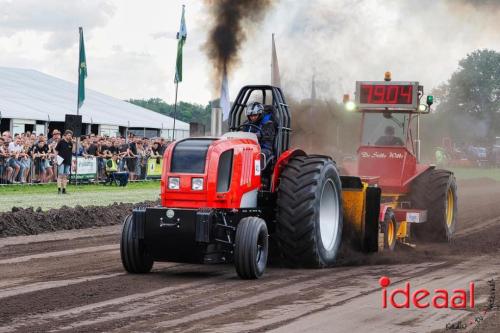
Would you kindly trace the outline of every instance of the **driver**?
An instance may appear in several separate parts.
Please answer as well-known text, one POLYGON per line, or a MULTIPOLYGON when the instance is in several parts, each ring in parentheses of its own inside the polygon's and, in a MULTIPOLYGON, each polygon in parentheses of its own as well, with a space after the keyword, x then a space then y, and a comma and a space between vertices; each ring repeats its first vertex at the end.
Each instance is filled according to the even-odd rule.
POLYGON ((404 143, 401 138, 395 136, 395 129, 394 127, 389 125, 385 129, 385 135, 381 136, 375 143, 376 146, 402 146, 405 144, 404 143))
POLYGON ((273 122, 271 118, 272 115, 270 113, 264 114, 264 107, 261 103, 257 102, 253 102, 247 106, 246 111, 246 115, 248 120, 244 122, 245 131, 251 132, 256 134, 260 145, 262 153, 266 156, 266 161, 270 161, 273 157, 273 144, 276 133, 275 127, 273 122), (248 126, 253 125, 255 126, 248 126))

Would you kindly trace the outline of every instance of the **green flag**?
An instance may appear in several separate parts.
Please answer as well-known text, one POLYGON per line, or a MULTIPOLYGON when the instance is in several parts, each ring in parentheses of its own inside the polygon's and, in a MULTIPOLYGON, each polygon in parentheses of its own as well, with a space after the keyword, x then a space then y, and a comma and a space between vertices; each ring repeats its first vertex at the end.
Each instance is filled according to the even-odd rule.
POLYGON ((79 31, 80 36, 79 47, 79 66, 78 89, 78 108, 82 107, 85 97, 85 88, 84 81, 87 76, 87 69, 84 42, 83 34, 83 30, 80 26, 79 31))
POLYGON ((183 5, 182 10, 182 14, 181 18, 180 29, 178 33, 177 32, 178 45, 177 50, 176 67, 176 71, 175 75, 174 82, 177 83, 182 81, 182 52, 187 36, 187 32, 185 22, 185 5, 183 5))

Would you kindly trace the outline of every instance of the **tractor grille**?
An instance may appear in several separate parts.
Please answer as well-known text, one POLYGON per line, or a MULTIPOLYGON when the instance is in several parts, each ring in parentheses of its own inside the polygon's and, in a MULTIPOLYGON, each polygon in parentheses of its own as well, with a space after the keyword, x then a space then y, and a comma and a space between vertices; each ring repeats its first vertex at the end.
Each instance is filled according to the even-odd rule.
POLYGON ((242 155, 243 155, 242 168, 242 173, 240 183, 240 185, 245 185, 249 183, 250 183, 252 175, 253 167, 253 150, 251 149, 244 149, 242 155))
POLYGON ((174 173, 182 173, 203 174, 205 171, 205 165, 208 148, 215 139, 189 139, 178 142, 174 148, 170 171, 174 173))

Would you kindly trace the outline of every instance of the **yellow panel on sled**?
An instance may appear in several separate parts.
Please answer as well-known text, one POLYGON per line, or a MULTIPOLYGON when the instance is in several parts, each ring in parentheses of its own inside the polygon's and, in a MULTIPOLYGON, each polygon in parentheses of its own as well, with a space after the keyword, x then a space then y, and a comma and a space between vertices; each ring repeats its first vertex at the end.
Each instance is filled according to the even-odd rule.
POLYGON ((367 186, 369 185, 363 182, 357 177, 341 176, 344 219, 344 239, 353 249, 365 252, 374 252, 378 251, 378 244, 379 220, 381 190, 377 187, 367 186))
POLYGON ((360 235, 362 235, 364 231, 363 229, 365 217, 365 212, 366 184, 363 184, 363 187, 360 189, 356 189, 344 188, 342 192, 343 200, 344 221, 349 227, 350 231, 360 235))

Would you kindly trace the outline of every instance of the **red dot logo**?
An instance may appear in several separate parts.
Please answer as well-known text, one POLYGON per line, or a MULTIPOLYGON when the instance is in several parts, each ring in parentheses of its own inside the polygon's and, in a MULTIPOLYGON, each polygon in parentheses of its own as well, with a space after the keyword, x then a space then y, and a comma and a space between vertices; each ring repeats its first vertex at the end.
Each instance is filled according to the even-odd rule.
POLYGON ((389 277, 385 276, 383 276, 379 279, 379 283, 382 288, 388 287, 390 285, 390 281, 389 277))

